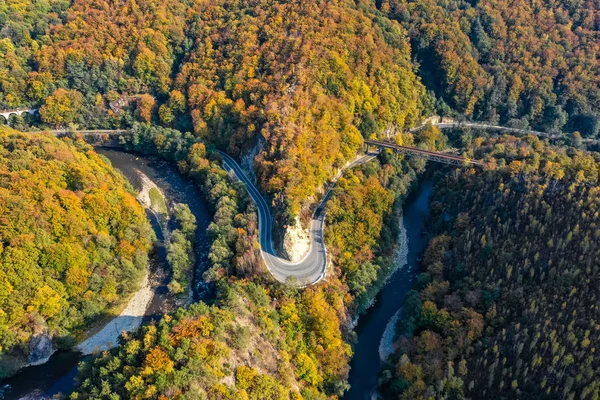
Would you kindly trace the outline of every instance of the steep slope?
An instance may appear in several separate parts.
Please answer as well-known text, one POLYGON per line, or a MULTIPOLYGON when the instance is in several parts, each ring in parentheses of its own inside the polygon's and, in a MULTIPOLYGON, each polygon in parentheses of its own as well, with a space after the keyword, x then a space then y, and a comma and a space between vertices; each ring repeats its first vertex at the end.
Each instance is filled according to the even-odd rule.
POLYGON ((8 129, 0 129, 0 138, 0 314, 0 375, 6 375, 19 366, 20 360, 32 356, 29 345, 33 338, 53 337, 65 344, 73 341, 89 324, 133 292, 147 268, 147 254, 152 244, 153 234, 144 213, 123 177, 117 173, 87 145, 67 139, 59 140, 47 134, 24 134, 8 129))
POLYGON ((214 210, 214 217, 208 231, 211 239, 210 264, 203 277, 215 285, 216 300, 209 306, 201 302, 164 318, 158 323, 132 335, 125 335, 120 347, 85 365, 80 372, 75 391, 80 398, 95 399, 117 394, 122 397, 180 398, 322 399, 339 397, 347 390, 348 362, 351 355, 353 311, 364 309, 394 265, 389 262, 397 229, 397 215, 393 214, 393 203, 407 194, 415 174, 406 161, 386 154, 381 156, 382 166, 376 160, 351 170, 339 182, 330 206, 331 215, 328 219, 327 241, 334 268, 319 284, 302 289, 276 282, 262 265, 259 252, 256 208, 245 188, 222 169, 218 152, 209 152, 193 135, 166 128, 138 125, 126 146, 141 152, 158 155, 176 162, 182 171, 196 179, 214 210), (356 259, 346 249, 361 254, 356 259))
MULTIPOLYGON (((521 0, 516 1, 496 0, 481 2, 454 0, 443 2, 431 0, 390 0, 382 2, 391 17, 401 22, 410 35, 414 53, 421 64, 421 70, 424 80, 431 89, 452 108, 475 118, 522 126, 529 126, 542 131, 558 132, 563 128, 568 131, 580 131, 583 136, 594 137, 600 133, 600 67, 597 61, 600 48, 600 6, 597 0, 547 0, 543 1, 521 0)), ((439 111, 449 111, 447 106, 438 103, 439 111)))
POLYGON ((214 210, 214 218, 208 229, 211 245, 209 257, 210 264, 203 278, 215 285, 215 297, 210 307, 202 302, 163 318, 161 322, 133 335, 125 335, 122 346, 86 365, 81 372, 76 391, 81 398, 103 398, 112 392, 128 398, 142 397, 238 398, 308 398, 323 399, 328 395, 341 394, 346 386, 350 347, 345 338, 344 326, 347 321, 347 297, 342 283, 334 276, 319 286, 301 290, 274 282, 261 263, 257 243, 257 220, 253 202, 249 199, 243 186, 234 183, 220 165, 220 161, 192 136, 170 129, 142 126, 136 128, 132 144, 136 150, 156 154, 176 161, 183 172, 196 179, 214 210))
POLYGON ((276 196, 276 202, 293 216, 298 215, 302 202, 314 194, 316 188, 335 174, 335 169, 354 156, 361 142, 361 136, 382 135, 384 131, 394 132, 416 122, 422 111, 423 89, 412 71, 409 48, 403 30, 365 4, 343 0, 306 2, 302 1, 242 1, 212 4, 202 8, 192 30, 195 35, 194 48, 186 59, 176 80, 176 87, 187 95, 195 132, 199 135, 227 147, 234 155, 251 144, 259 133, 265 140, 264 150, 257 158, 258 178, 264 190, 276 196))
MULTIPOLYGON (((12 100, 5 102, 6 107, 27 104, 41 105, 41 120, 54 127, 76 122, 82 126, 103 127, 130 126, 134 118, 193 131, 197 136, 214 143, 236 155, 252 147, 260 136, 265 142, 255 164, 262 189, 274 197, 285 225, 300 213, 302 203, 341 166, 355 156, 363 136, 384 135, 415 124, 423 112, 424 89, 413 72, 406 34, 399 24, 388 19, 366 1, 337 0, 333 1, 265 0, 208 1, 106 0, 76 0, 56 23, 30 41, 25 64, 35 66, 33 71, 22 70, 20 84, 6 89, 12 100)), ((14 46, 11 37, 5 37, 6 46, 14 46)))
POLYGON ((499 166, 496 170, 478 173, 472 170, 443 174, 435 188, 430 228, 434 234, 423 260, 425 271, 419 278, 419 290, 408 297, 398 327, 398 350, 381 379, 385 393, 404 399, 412 399, 433 396, 441 399, 482 398, 588 399, 597 397, 599 392, 600 362, 593 354, 600 343, 597 321, 600 317, 598 283, 600 276, 598 237, 599 233, 598 156, 571 149, 567 151, 547 147, 534 137, 521 140, 509 137, 478 142, 474 147, 475 154, 491 156, 499 166))

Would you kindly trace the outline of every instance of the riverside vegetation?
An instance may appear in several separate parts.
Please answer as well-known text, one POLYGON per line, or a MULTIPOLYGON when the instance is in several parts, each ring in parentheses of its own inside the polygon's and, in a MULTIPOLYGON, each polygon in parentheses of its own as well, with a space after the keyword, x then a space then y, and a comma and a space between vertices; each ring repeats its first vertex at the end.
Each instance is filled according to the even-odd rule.
MULTIPOLYGON (((325 181, 357 153, 363 138, 393 138, 401 144, 444 150, 448 139, 432 126, 414 135, 402 133, 429 114, 451 115, 555 132, 568 131, 575 144, 583 136, 596 139, 599 130, 598 5, 592 0, 448 2, 417 1, 184 0, 11 0, 0 3, 0 108, 32 107, 40 109, 34 117, 14 117, 11 122, 19 130, 54 127, 119 128, 133 129, 125 148, 160 156, 175 163, 198 182, 212 207, 210 265, 202 276, 215 286, 216 299, 209 304, 199 303, 123 337, 121 347, 83 365, 72 398, 168 398, 172 397, 319 398, 339 396, 344 392, 353 336, 352 318, 367 308, 390 269, 389 258, 397 229, 395 212, 425 161, 397 159, 384 152, 377 161, 348 172, 340 181, 328 208, 326 241, 334 263, 326 281, 302 291, 273 282, 262 266, 256 238, 257 224, 253 203, 219 166, 219 159, 206 149, 216 146, 237 157, 257 149, 254 165, 258 185, 271 201, 279 229, 306 218, 325 181)), ((532 138, 484 139, 472 131, 453 140, 472 158, 487 157, 494 168, 487 172, 454 171, 445 179, 448 185, 480 186, 481 198, 469 192, 438 189, 438 202, 449 202, 446 214, 436 202, 435 238, 424 261, 429 274, 421 276, 421 290, 408 297, 399 352, 382 378, 382 392, 393 397, 495 396, 508 390, 515 397, 597 397, 595 358, 581 355, 595 348, 596 309, 587 307, 583 318, 573 318, 574 304, 592 305, 593 291, 573 268, 596 270, 588 261, 548 240, 553 227, 567 224, 555 210, 563 210, 577 220, 594 217, 592 199, 596 158, 578 150, 555 150, 532 138), (539 221, 526 249, 502 252, 514 232, 498 228, 499 221, 539 221), (471 243, 472 254, 458 251, 486 221, 485 243, 471 243), (498 197, 482 195, 506 191, 512 208, 502 211, 498 197), (549 255, 557 251, 570 264, 550 267, 549 255), (469 230, 454 229, 460 215, 469 215, 469 230), (508 342, 536 343, 529 349, 511 349, 508 342), (543 197, 538 193, 555 193, 563 202, 543 197), (576 293, 563 291, 576 283, 576 293), (591 208, 575 213, 589 201, 591 208)), ((172 292, 187 292, 190 284, 190 220, 184 217, 168 246, 173 267, 172 292)), ((595 251, 593 222, 571 228, 583 255, 595 251)), ((11 321, 1 314, 0 323, 9 331, 31 330, 37 319, 11 321)), ((102 299, 97 309, 108 306, 102 299)))
POLYGON ((172 279, 168 286, 170 292, 176 294, 186 292, 190 290, 189 286, 191 282, 193 274, 192 268, 195 262, 195 257, 193 249, 193 241, 195 236, 196 226, 196 219, 186 204, 176 204, 174 208, 175 219, 178 227, 170 234, 169 243, 167 246, 167 260, 172 270, 172 279))
POLYGON ((65 126, 71 123, 100 128, 130 127, 135 119, 146 122, 154 121, 186 131, 220 146, 236 156, 253 146, 259 133, 266 143, 255 162, 261 188, 277 199, 279 218, 283 225, 292 221, 306 201, 346 161, 353 158, 361 142, 361 135, 377 135, 387 129, 394 131, 416 124, 425 108, 425 91, 412 69, 409 46, 402 28, 377 12, 370 2, 345 0, 305 2, 294 0, 275 2, 271 0, 191 1, 128 0, 117 5, 111 0, 42 1, 18 0, 0 6, 0 22, 4 27, 0 33, 0 108, 29 105, 40 107, 40 122, 52 126, 65 126))
MULTIPOLYGON (((216 299, 212 304, 198 303, 186 311, 182 310, 131 335, 125 335, 119 348, 83 365, 72 398, 101 398, 117 395, 127 397, 194 396, 214 398, 325 398, 330 395, 341 395, 345 389, 351 348, 348 342, 352 337, 350 320, 356 309, 364 309, 370 301, 366 290, 384 279, 389 270, 389 262, 396 225, 392 212, 394 201, 406 194, 415 176, 409 164, 390 155, 383 155, 383 167, 374 162, 342 178, 332 205, 327 241, 332 252, 336 272, 320 285, 300 290, 274 282, 261 265, 257 239, 257 221, 254 206, 244 189, 231 182, 229 176, 219 167, 218 156, 207 153, 204 145, 191 135, 171 129, 139 125, 134 128, 131 137, 124 139, 124 146, 149 154, 158 154, 177 163, 182 171, 196 178, 214 210, 214 220, 209 229, 212 241, 209 257, 211 265, 203 277, 216 285, 216 299), (362 249, 359 266, 342 251, 347 248, 362 249), (348 224, 353 220, 365 227, 360 230, 348 230, 348 224), (363 278, 358 271, 361 265, 369 273, 363 278), (363 217, 365 211, 374 219, 363 217), (380 240, 381 248, 372 245, 380 240)), ((424 164, 417 162, 413 167, 421 169, 424 164)))

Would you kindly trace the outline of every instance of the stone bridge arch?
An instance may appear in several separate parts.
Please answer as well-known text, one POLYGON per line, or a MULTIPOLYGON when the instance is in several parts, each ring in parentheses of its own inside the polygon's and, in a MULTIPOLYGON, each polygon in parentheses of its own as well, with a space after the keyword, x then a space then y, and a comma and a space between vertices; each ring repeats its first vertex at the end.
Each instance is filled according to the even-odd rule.
POLYGON ((30 119, 37 111, 37 109, 21 108, 22 109, 6 110, 0 110, 0 117, 3 118, 3 122, 7 125, 11 126, 11 119, 15 117, 22 116, 26 119, 30 119))

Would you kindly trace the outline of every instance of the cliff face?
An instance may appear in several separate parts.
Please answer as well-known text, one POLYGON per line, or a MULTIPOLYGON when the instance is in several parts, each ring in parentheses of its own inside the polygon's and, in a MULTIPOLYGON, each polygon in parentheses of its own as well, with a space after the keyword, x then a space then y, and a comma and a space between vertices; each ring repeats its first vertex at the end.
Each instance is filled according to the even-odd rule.
MULTIPOLYGON (((287 224, 281 222, 285 220, 282 216, 285 212, 285 207, 275 199, 272 212, 275 217, 274 240, 280 256, 294 262, 300 261, 306 255, 310 248, 310 240, 309 231, 303 228, 299 217, 296 217, 292 222, 287 224)), ((256 156, 262 152, 264 148, 264 140, 259 138, 253 148, 249 151, 241 156, 240 164, 248 176, 256 183, 255 162, 256 156)))
POLYGON ((299 217, 296 217, 294 225, 288 226, 286 230, 285 228, 282 249, 282 256, 288 258, 290 261, 295 262, 299 261, 306 255, 310 248, 310 239, 309 232, 302 228, 299 217))
POLYGON ((53 347, 52 340, 52 336, 45 333, 33 336, 29 343, 29 361, 28 359, 30 365, 37 365, 45 363, 55 351, 53 347))
MULTIPOLYGON (((12 351, 0 354, 0 379, 4 379, 13 375, 22 368, 32 365, 39 365, 45 363, 52 355, 55 351, 52 341, 52 335, 47 332, 45 329, 40 329, 39 332, 31 336, 28 341, 23 347, 13 348, 12 351)), ((0 400, 3 396, 2 388, 0 386, 0 400)))
POLYGON ((127 297, 136 286, 147 268, 147 255, 154 240, 152 230, 142 207, 135 199, 125 178, 82 141, 69 139, 62 140, 46 133, 25 133, 6 128, 0 128, 0 171, 5 189, 0 194, 0 236, 4 239, 0 256, 0 379, 14 372, 17 363, 12 363, 13 358, 22 359, 24 363, 36 364, 44 362, 53 352, 52 336, 76 337, 84 333, 89 324, 100 316, 104 310, 117 306, 127 297))

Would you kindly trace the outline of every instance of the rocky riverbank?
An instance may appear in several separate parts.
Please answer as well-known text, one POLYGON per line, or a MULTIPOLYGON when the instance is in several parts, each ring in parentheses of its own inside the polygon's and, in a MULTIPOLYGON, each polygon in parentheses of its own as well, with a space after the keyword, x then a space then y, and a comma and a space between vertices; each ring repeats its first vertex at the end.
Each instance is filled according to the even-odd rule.
MULTIPOLYGON (((132 331, 138 328, 142 323, 149 305, 156 291, 156 286, 151 284, 149 277, 150 272, 147 272, 144 277, 139 290, 132 296, 124 310, 107 324, 98 332, 81 343, 76 348, 85 355, 101 352, 117 346, 119 337, 123 332, 132 331)), ((143 206, 157 217, 164 238, 168 237, 166 222, 168 221, 168 212, 165 203, 164 195, 155 183, 139 170, 136 170, 139 176, 142 187, 137 198, 143 206), (161 197, 157 199, 151 196, 153 190, 161 197)))
MULTIPOLYGON (((409 241, 406 228, 404 222, 404 218, 400 217, 399 223, 400 229, 397 242, 401 245, 397 248, 394 260, 396 267, 392 274, 387 278, 386 283, 397 271, 406 267, 408 263, 409 241)), ((380 360, 383 362, 395 351, 394 345, 395 327, 401 314, 401 310, 398 310, 390 319, 386 327, 380 342, 379 351, 380 360)))

